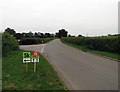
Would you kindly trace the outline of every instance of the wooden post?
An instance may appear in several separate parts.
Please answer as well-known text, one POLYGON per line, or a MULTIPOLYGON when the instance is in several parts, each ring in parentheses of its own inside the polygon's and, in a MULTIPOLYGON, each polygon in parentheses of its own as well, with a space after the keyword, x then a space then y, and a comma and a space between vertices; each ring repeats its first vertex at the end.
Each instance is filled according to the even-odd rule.
POLYGON ((28 74, 28 63, 26 63, 26 71, 28 74))
POLYGON ((36 62, 34 62, 34 72, 36 72, 36 62))
POLYGON ((40 70, 42 73, 42 63, 40 61, 40 70))

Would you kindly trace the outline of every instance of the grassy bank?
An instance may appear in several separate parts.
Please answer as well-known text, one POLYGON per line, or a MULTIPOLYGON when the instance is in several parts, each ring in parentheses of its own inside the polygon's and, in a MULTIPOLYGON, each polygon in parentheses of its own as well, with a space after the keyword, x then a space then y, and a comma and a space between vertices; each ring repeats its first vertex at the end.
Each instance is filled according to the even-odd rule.
POLYGON ((66 42, 67 41, 61 40, 62 43, 63 41, 63 43, 73 47, 81 50, 85 52, 91 52, 101 56, 104 56, 109 57, 114 59, 118 59, 118 54, 113 53, 105 51, 103 51, 91 50, 83 46, 78 45, 66 42))
POLYGON ((37 68, 35 73, 34 74, 33 67, 33 63, 29 63, 28 66, 29 70, 27 74, 26 72, 25 69, 26 64, 23 64, 22 59, 22 55, 23 51, 21 50, 17 51, 11 52, 5 57, 3 57, 2 69, 3 83, 3 90, 65 90, 65 87, 64 87, 62 82, 59 79, 56 72, 54 71, 52 67, 48 62, 43 56, 40 56, 40 61, 41 62, 37 63, 37 68))

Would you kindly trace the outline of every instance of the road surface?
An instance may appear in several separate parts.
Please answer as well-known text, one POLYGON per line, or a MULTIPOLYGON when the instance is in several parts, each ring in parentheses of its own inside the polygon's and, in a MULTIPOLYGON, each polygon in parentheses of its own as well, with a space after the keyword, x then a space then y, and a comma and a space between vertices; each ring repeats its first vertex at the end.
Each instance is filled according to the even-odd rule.
MULTIPOLYGON (((49 61, 54 67, 64 82, 69 89, 74 90, 117 90, 118 88, 118 62, 117 62, 107 59, 84 52, 81 51, 66 45, 61 43, 59 39, 56 39, 49 43, 44 46, 44 48, 43 52, 45 56, 46 56, 49 61)), ((40 46, 39 45, 37 46, 38 50, 37 50, 38 52, 40 46)), ((32 49, 31 47, 30 49, 32 49)), ((29 46, 28 47, 29 49, 29 46)))
POLYGON ((46 44, 40 44, 38 45, 20 45, 20 49, 31 51, 34 51, 42 53, 44 49, 45 45, 46 44))

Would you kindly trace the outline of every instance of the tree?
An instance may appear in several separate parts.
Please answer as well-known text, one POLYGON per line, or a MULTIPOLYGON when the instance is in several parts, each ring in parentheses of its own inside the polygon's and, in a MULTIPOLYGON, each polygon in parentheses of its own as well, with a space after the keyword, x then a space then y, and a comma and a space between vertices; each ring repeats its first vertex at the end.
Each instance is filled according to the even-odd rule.
POLYGON ((54 34, 46 33, 45 34, 46 39, 47 38, 54 37, 54 34))
POLYGON ((81 33, 80 35, 79 33, 78 37, 82 37, 81 33))
POLYGON ((113 36, 110 34, 108 34, 108 36, 113 36))
POLYGON ((45 33, 45 38, 51 37, 49 36, 52 34, 48 33, 45 33))
POLYGON ((58 33, 56 33, 56 37, 60 38, 63 37, 67 37, 68 32, 64 29, 61 29, 61 31, 60 29, 58 33))
POLYGON ((16 39, 21 39, 22 38, 22 34, 18 33, 15 34, 16 39))
POLYGON ((14 29, 7 28, 6 30, 5 28, 5 32, 9 33, 11 35, 15 36, 16 32, 15 33, 14 29))
POLYGON ((26 37, 26 33, 23 32, 22 35, 23 38, 26 37))
POLYGON ((39 37, 39 34, 35 32, 34 37, 39 37))
POLYGON ((51 37, 55 37, 55 36, 52 32, 51 37))
POLYGON ((42 32, 41 34, 40 32, 41 38, 45 38, 45 36, 42 32))
POLYGON ((32 37, 33 35, 34 34, 30 31, 28 34, 28 37, 32 37))
POLYGON ((59 33, 55 33, 55 37, 59 37, 59 33))
POLYGON ((23 37, 33 37, 34 35, 31 31, 28 33, 22 33, 23 37))

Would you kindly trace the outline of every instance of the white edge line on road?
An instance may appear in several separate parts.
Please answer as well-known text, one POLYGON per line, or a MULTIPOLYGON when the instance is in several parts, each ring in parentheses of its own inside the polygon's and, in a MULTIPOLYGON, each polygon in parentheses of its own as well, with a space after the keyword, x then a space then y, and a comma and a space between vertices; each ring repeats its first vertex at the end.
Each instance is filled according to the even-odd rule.
POLYGON ((44 49, 44 46, 46 45, 43 45, 41 52, 42 53, 44 49))

